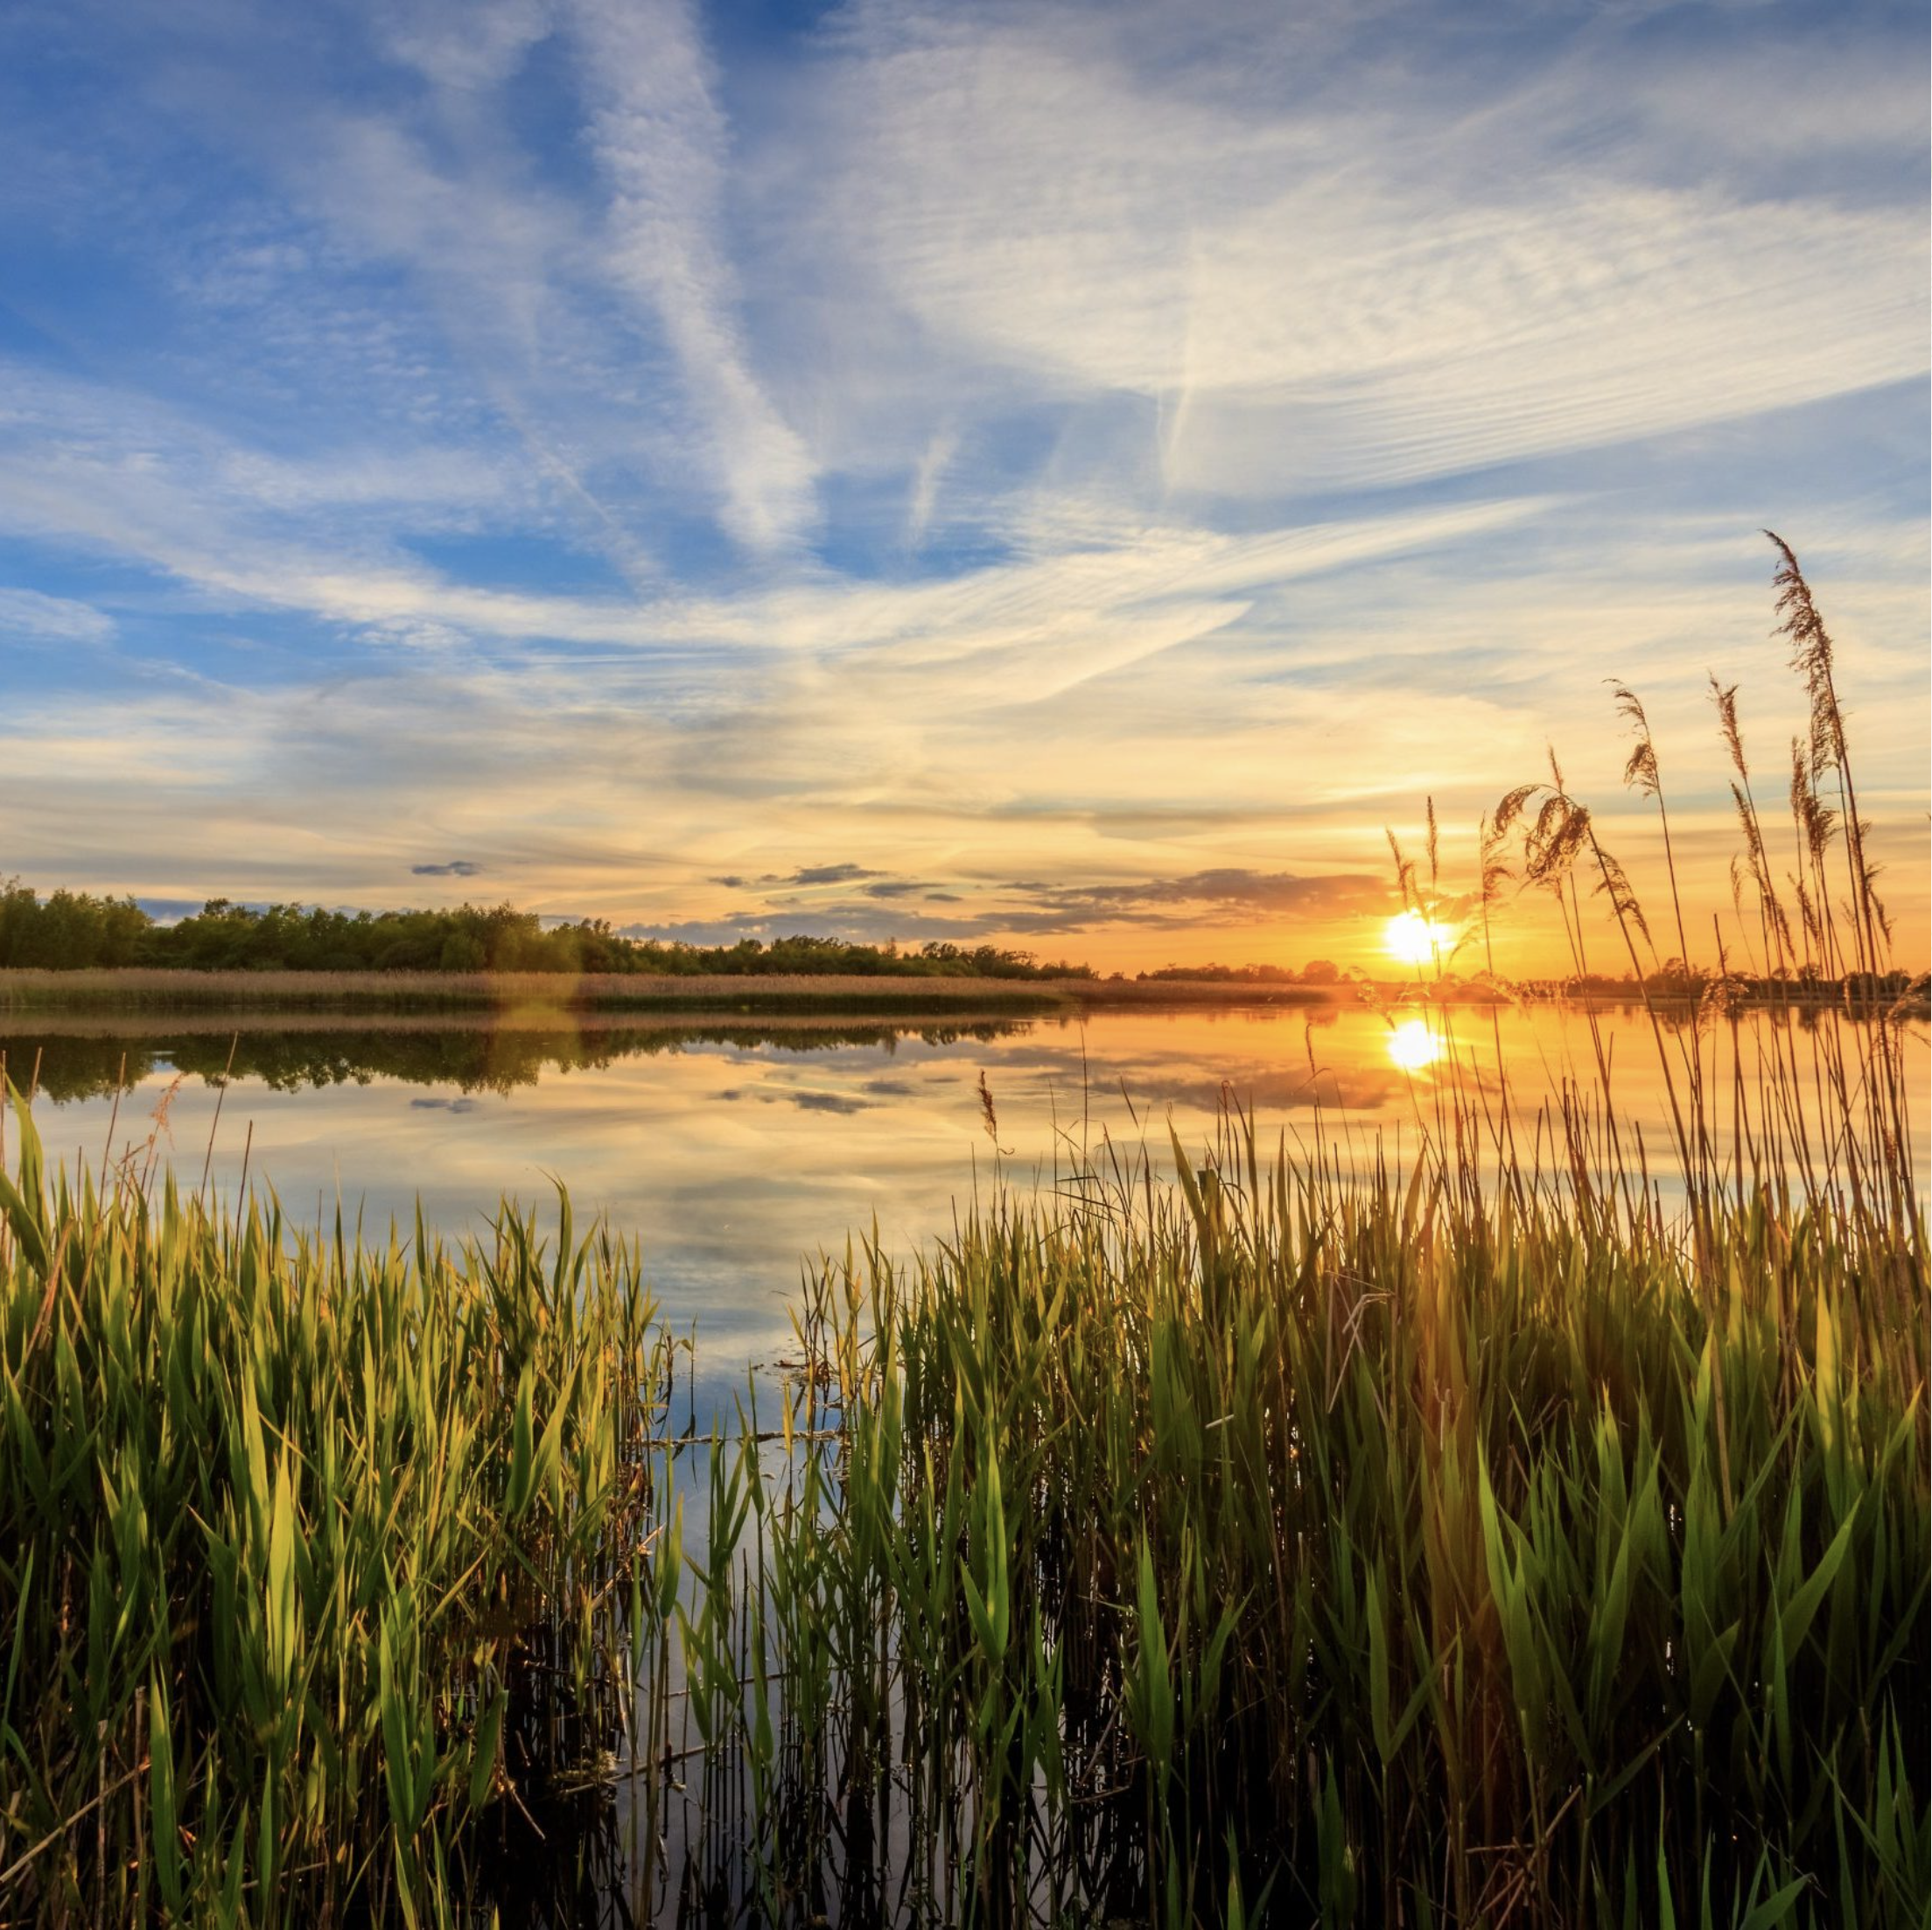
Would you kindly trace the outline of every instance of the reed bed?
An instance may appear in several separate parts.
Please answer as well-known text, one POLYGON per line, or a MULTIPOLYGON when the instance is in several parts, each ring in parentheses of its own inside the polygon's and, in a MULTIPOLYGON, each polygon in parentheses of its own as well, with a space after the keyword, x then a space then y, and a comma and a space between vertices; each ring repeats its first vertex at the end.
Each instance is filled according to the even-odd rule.
POLYGON ((1264 1900, 1278 1923, 1920 1924, 1932 1869, 1925 1803, 1928 1619, 1922 1247, 1847 1241, 1837 1220, 1764 1197, 1712 1214, 1701 1262, 1643 1221, 1607 1231, 1556 1186, 1473 1210, 1437 1178, 1266 1163, 1237 1121, 1214 1157, 1182 1157, 1172 1188, 1131 1170, 1055 1202, 995 1199, 928 1262, 906 1269, 871 1248, 823 1273, 805 1311, 802 1430, 835 1420, 839 1448, 772 1497, 752 1460, 721 1451, 730 1506, 760 1513, 749 1707, 720 1695, 767 1822, 741 1850, 803 1921, 830 1896, 897 1921, 1250 1920, 1264 1900))
MULTIPOLYGON (((877 1924, 1885 1927, 1923 1924, 1932 1883, 1932 1492, 1926 1398, 1928 1262, 1900 1019, 1775 1028, 1747 1055, 1719 980, 1699 1024, 1656 1022, 1670 1118, 1660 1157, 1618 1113, 1607 1058, 1534 1106, 1443 1030, 1446 1070, 1414 1115, 1420 1150, 1400 1167, 1319 1115, 1309 1140, 1272 1148, 1231 1099, 1212 1144, 1071 1145, 1046 1192, 993 1185, 928 1253, 902 1261, 865 1241, 807 1272, 793 1358, 708 1431, 669 1423, 674 1346, 654 1325, 632 1249, 506 1213, 484 1248, 300 1237, 259 1206, 218 1213, 146 1173, 46 1175, 24 1109, 1 1241, 0 1921, 877 1924)), ((1757 972, 1787 956, 1882 978, 1888 944, 1810 594, 1783 550, 1779 585, 1814 710, 1790 787, 1802 893, 1786 921, 1729 706, 1757 972)), ((1602 897, 1640 979, 1650 930, 1637 892, 1556 770, 1498 810, 1476 901, 1499 906, 1509 867, 1554 899, 1585 970, 1586 906, 1602 897)), ((1432 820, 1425 862, 1397 867, 1425 916, 1442 897, 1432 820)), ((1635 700, 1632 781, 1662 802, 1656 759, 1635 700)))
POLYGON ((948 1010, 956 1008, 1038 1010, 1065 1004, 1086 980, 1008 981, 981 977, 781 974, 681 975, 428 971, 235 971, 150 968, 49 969, 20 968, 0 971, 0 1010, 87 1009, 107 1010, 240 1010, 253 1007, 368 1012, 491 1010, 509 1013, 549 1009, 668 1010, 676 1008, 772 1010, 818 1006, 836 1010, 948 1010))
POLYGON ((579 1778, 602 1773, 629 1724, 626 1583, 656 1519, 648 1447, 670 1384, 671 1350, 640 1282, 636 1255, 599 1231, 573 1245, 567 1209, 552 1250, 508 1212, 489 1243, 452 1253, 426 1235, 366 1241, 354 1226, 304 1235, 269 1204, 220 1212, 156 1175, 46 1173, 30 1115, 20 1106, 14 1175, 0 1189, 0 1924, 430 1922, 574 1881, 580 1832, 567 1829, 561 1866, 545 1846, 579 1778))
MULTIPOLYGON (((1926 1241, 1900 1014, 1879 1003, 1859 1023, 1799 1028, 1738 1020, 1721 968, 1695 1022, 1651 1009, 1668 1110, 1661 1157, 1617 1108, 1607 1048, 1541 1104, 1529 1104, 1437 1014, 1447 1071, 1415 1108, 1421 1152, 1399 1170, 1341 1130, 1270 1154, 1236 1107, 1210 1147, 1078 1152, 1044 1199, 994 1191, 929 1255, 905 1265, 870 1243, 822 1269, 804 1295, 785 1436, 833 1440, 774 1473, 753 1447, 720 1441, 710 1459, 713 1513, 744 1525, 729 1613, 707 1597, 682 1629, 707 1760, 696 1894, 729 1898, 752 1920, 1619 1926, 1922 1926, 1932 1886, 1926 1241)), ((1746 841, 1736 903, 1751 970, 1884 982, 1890 941, 1832 689, 1830 638, 1782 543, 1777 588, 1812 710, 1789 785, 1796 871, 1775 875, 1728 690, 1715 692, 1746 841)), ((1549 783, 1512 791, 1486 829, 1475 941, 1516 878, 1552 899, 1583 977, 1598 900, 1637 981, 1659 963, 1643 902, 1555 765, 1549 783)), ((1628 779, 1662 811, 1662 779, 1641 703, 1618 692, 1636 736, 1628 779)), ((1396 864, 1423 916, 1445 899, 1432 809, 1425 862, 1396 864)), ((1674 870, 1658 922, 1684 942, 1674 870)))

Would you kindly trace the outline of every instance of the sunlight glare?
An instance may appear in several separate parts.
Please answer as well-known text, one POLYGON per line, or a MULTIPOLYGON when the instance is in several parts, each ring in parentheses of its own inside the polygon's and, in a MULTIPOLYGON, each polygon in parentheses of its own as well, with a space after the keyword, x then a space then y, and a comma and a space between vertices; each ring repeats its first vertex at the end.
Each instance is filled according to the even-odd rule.
POLYGON ((1386 951, 1398 962, 1410 965, 1424 965, 1448 950, 1453 941, 1451 927, 1429 919, 1412 908, 1390 920, 1385 929, 1384 944, 1386 951))
POLYGON ((1396 1066, 1405 1072, 1415 1073, 1436 1062, 1443 1054, 1442 1042, 1422 1018, 1410 1018, 1393 1028, 1387 1042, 1388 1055, 1396 1066))

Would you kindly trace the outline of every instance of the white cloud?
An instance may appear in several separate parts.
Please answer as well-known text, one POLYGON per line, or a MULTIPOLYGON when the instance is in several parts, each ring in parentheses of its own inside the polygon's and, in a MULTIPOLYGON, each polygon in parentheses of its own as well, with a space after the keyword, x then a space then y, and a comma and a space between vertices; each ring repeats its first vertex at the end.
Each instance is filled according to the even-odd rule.
POLYGON ((29 589, 0 587, 0 642, 10 638, 34 642, 100 644, 110 641, 116 632, 115 621, 108 614, 84 602, 46 595, 29 589))
POLYGON ((738 290, 724 241, 730 132, 716 101, 689 0, 578 0, 573 15, 584 45, 592 147, 611 186, 609 272, 644 307, 667 338, 708 444, 701 454, 724 498, 724 521, 738 540, 755 549, 768 549, 794 538, 813 517, 813 466, 802 442, 763 392, 734 311, 738 290))
POLYGON ((467 0, 457 7, 438 4, 436 0, 408 0, 408 3, 392 5, 381 24, 392 52, 443 88, 477 93, 498 87, 512 75, 533 47, 552 31, 551 10, 545 0, 467 0))
POLYGON ((956 430, 949 427, 934 433, 916 465, 907 512, 906 542, 908 548, 916 549, 921 545, 931 524, 942 482, 947 470, 958 453, 959 439, 956 430))
POLYGON ((984 31, 859 34, 835 83, 837 107, 809 123, 816 147, 775 174, 801 257, 836 259, 868 297, 899 304, 956 357, 1002 365, 1044 393, 1121 392, 1160 400, 1168 481, 1208 495, 1379 486, 1642 437, 1906 378, 1927 367, 1926 248, 1922 210, 1790 194, 1755 200, 1717 182, 1659 185, 1611 154, 1537 153, 1553 110, 1540 101, 1527 126, 1414 97, 1405 77, 1370 77, 1356 100, 1319 99, 1288 118, 1149 82, 1046 17, 1022 27, 984 31))

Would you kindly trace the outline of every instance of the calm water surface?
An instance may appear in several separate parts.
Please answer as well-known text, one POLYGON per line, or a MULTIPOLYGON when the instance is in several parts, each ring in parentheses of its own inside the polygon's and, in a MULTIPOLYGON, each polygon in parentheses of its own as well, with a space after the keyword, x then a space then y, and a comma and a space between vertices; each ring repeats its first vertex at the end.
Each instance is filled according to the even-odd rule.
MULTIPOLYGON (((393 1019, 379 1027, 310 1017, 0 1019, 0 1045, 18 1081, 39 1065, 36 1115, 51 1155, 141 1154, 150 1137, 192 1185, 213 1139, 211 1182, 232 1199, 247 1179, 275 1187, 290 1218, 312 1223, 341 1202, 374 1231, 416 1211, 451 1237, 480 1232, 504 1193, 552 1215, 552 1175, 568 1183, 580 1225, 595 1213, 641 1241, 648 1276, 674 1327, 699 1327, 707 1379, 737 1379, 746 1363, 782 1349, 802 1265, 876 1223, 888 1247, 908 1253, 947 1230, 956 1206, 993 1177, 1050 1185, 1082 1145, 1148 1143, 1165 1161, 1169 1119, 1190 1147, 1210 1139, 1225 1090, 1252 1108, 1267 1143, 1322 1129, 1356 1144, 1412 1150, 1455 1054, 1473 1054, 1492 1091, 1496 1040, 1488 1010, 1458 1012, 1446 1058, 1439 1016, 1347 1008, 1093 1012, 1084 1020, 677 1022, 557 1024, 555 1012, 452 1024, 447 1017, 393 1019), (981 1077, 997 1108, 998 1143, 985 1130, 981 1077)), ((1582 1014, 1540 1008, 1497 1015, 1503 1062, 1521 1109, 1532 1110, 1568 1072, 1596 1082, 1588 1024, 1582 1014)), ((1599 1012, 1620 1108, 1642 1123, 1654 1160, 1669 1161, 1654 1045, 1642 1012, 1599 1012)), ((1756 1015, 1704 1036, 1728 1074, 1734 1052, 1752 1068, 1767 1028, 1798 1021, 1756 1015)), ((1927 1149, 1927 1034, 1908 1032, 1921 1168, 1927 1149)))
MULTIPOLYGON (((948 1230, 956 1206, 995 1178, 1042 1186, 1110 1140, 1169 1166, 1168 1122, 1191 1149, 1212 1140, 1227 1097, 1251 1110, 1265 1143, 1321 1133, 1359 1159, 1380 1140, 1396 1157, 1414 1150, 1463 1053, 1465 1087, 1494 1101, 1497 1050, 1521 1112, 1532 1115, 1567 1074, 1594 1087, 1596 1056, 1586 1016, 1551 1010, 1429 1015, 1352 1008, 1096 1012, 1085 1020, 810 1021, 556 1024, 555 1012, 454 1024, 439 1017, 360 1027, 339 1019, 191 1017, 136 1024, 78 1017, 0 1025, 0 1046, 17 1080, 38 1071, 37 1119, 51 1154, 168 1159, 191 1188, 203 1173, 231 1201, 245 1185, 272 1185, 296 1220, 332 1217, 337 1199, 375 1233, 416 1211, 448 1237, 481 1233, 506 1192, 554 1220, 553 1175, 569 1184, 580 1227, 596 1213, 641 1243, 647 1274, 673 1327, 699 1332, 692 1418, 728 1412, 749 1365, 790 1351, 788 1309, 804 1264, 875 1224, 889 1248, 910 1254, 948 1230), (981 1080, 997 1111, 997 1140, 985 1129, 981 1080)), ((741 1901, 746 1877, 706 1826, 704 1778, 665 1767, 663 1783, 628 1773, 557 1852, 557 1877, 541 1856, 516 1882, 577 1885, 584 1922, 682 1924, 685 1880, 725 1854, 725 1887, 741 1901)), ((1669 1160, 1655 1046, 1642 1013, 1596 1014, 1620 1107, 1642 1124, 1654 1160, 1669 1160)), ((1772 1028, 1798 1022, 1760 1015, 1700 1035, 1725 1078, 1740 1059, 1750 1073, 1772 1028)), ((1907 1035, 1922 1168, 1927 1143, 1927 1038, 1922 1026, 1907 1035)), ((680 1482, 687 1549, 709 1533, 704 1474, 698 1465, 680 1482)), ((672 1706, 682 1684, 681 1651, 662 1661, 672 1706)))

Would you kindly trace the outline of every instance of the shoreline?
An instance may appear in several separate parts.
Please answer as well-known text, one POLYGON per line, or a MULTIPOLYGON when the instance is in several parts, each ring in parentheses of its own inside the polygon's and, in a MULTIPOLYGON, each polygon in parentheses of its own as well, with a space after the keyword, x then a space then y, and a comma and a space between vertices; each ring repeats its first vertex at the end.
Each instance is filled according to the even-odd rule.
MULTIPOLYGON (((0 968, 0 1024, 55 1013, 122 1016, 312 1014, 373 1021, 399 1015, 472 1018, 528 1027, 578 1024, 592 1015, 887 1016, 943 1022, 965 1017, 1078 1017, 1096 1010, 1325 1010, 1367 1004, 1385 1010, 1508 1007, 1643 1008, 1640 990, 1572 992, 1535 984, 1509 997, 1474 985, 1432 987, 1409 981, 1344 981, 1333 985, 1173 979, 1075 978, 1018 979, 904 975, 633 975, 261 972, 132 968, 119 969, 0 968)), ((1836 988, 1810 996, 1743 996, 1728 1011, 1837 1013, 1858 1020, 1882 1015, 1922 1022, 1932 1016, 1919 985, 1908 998, 1868 1005, 1836 988)), ((1672 1014, 1693 1012, 1699 1001, 1652 995, 1651 1004, 1672 1014)))
POLYGON ((1353 1002, 1354 987, 1256 986, 1211 982, 1056 979, 1024 980, 887 975, 636 975, 228 972, 132 968, 126 970, 0 970, 0 1018, 41 1012, 296 1011, 347 1013, 487 1014, 541 1024, 540 1014, 651 1012, 836 1013, 1071 1015, 1093 1006, 1288 1005, 1313 1008, 1353 1002))

